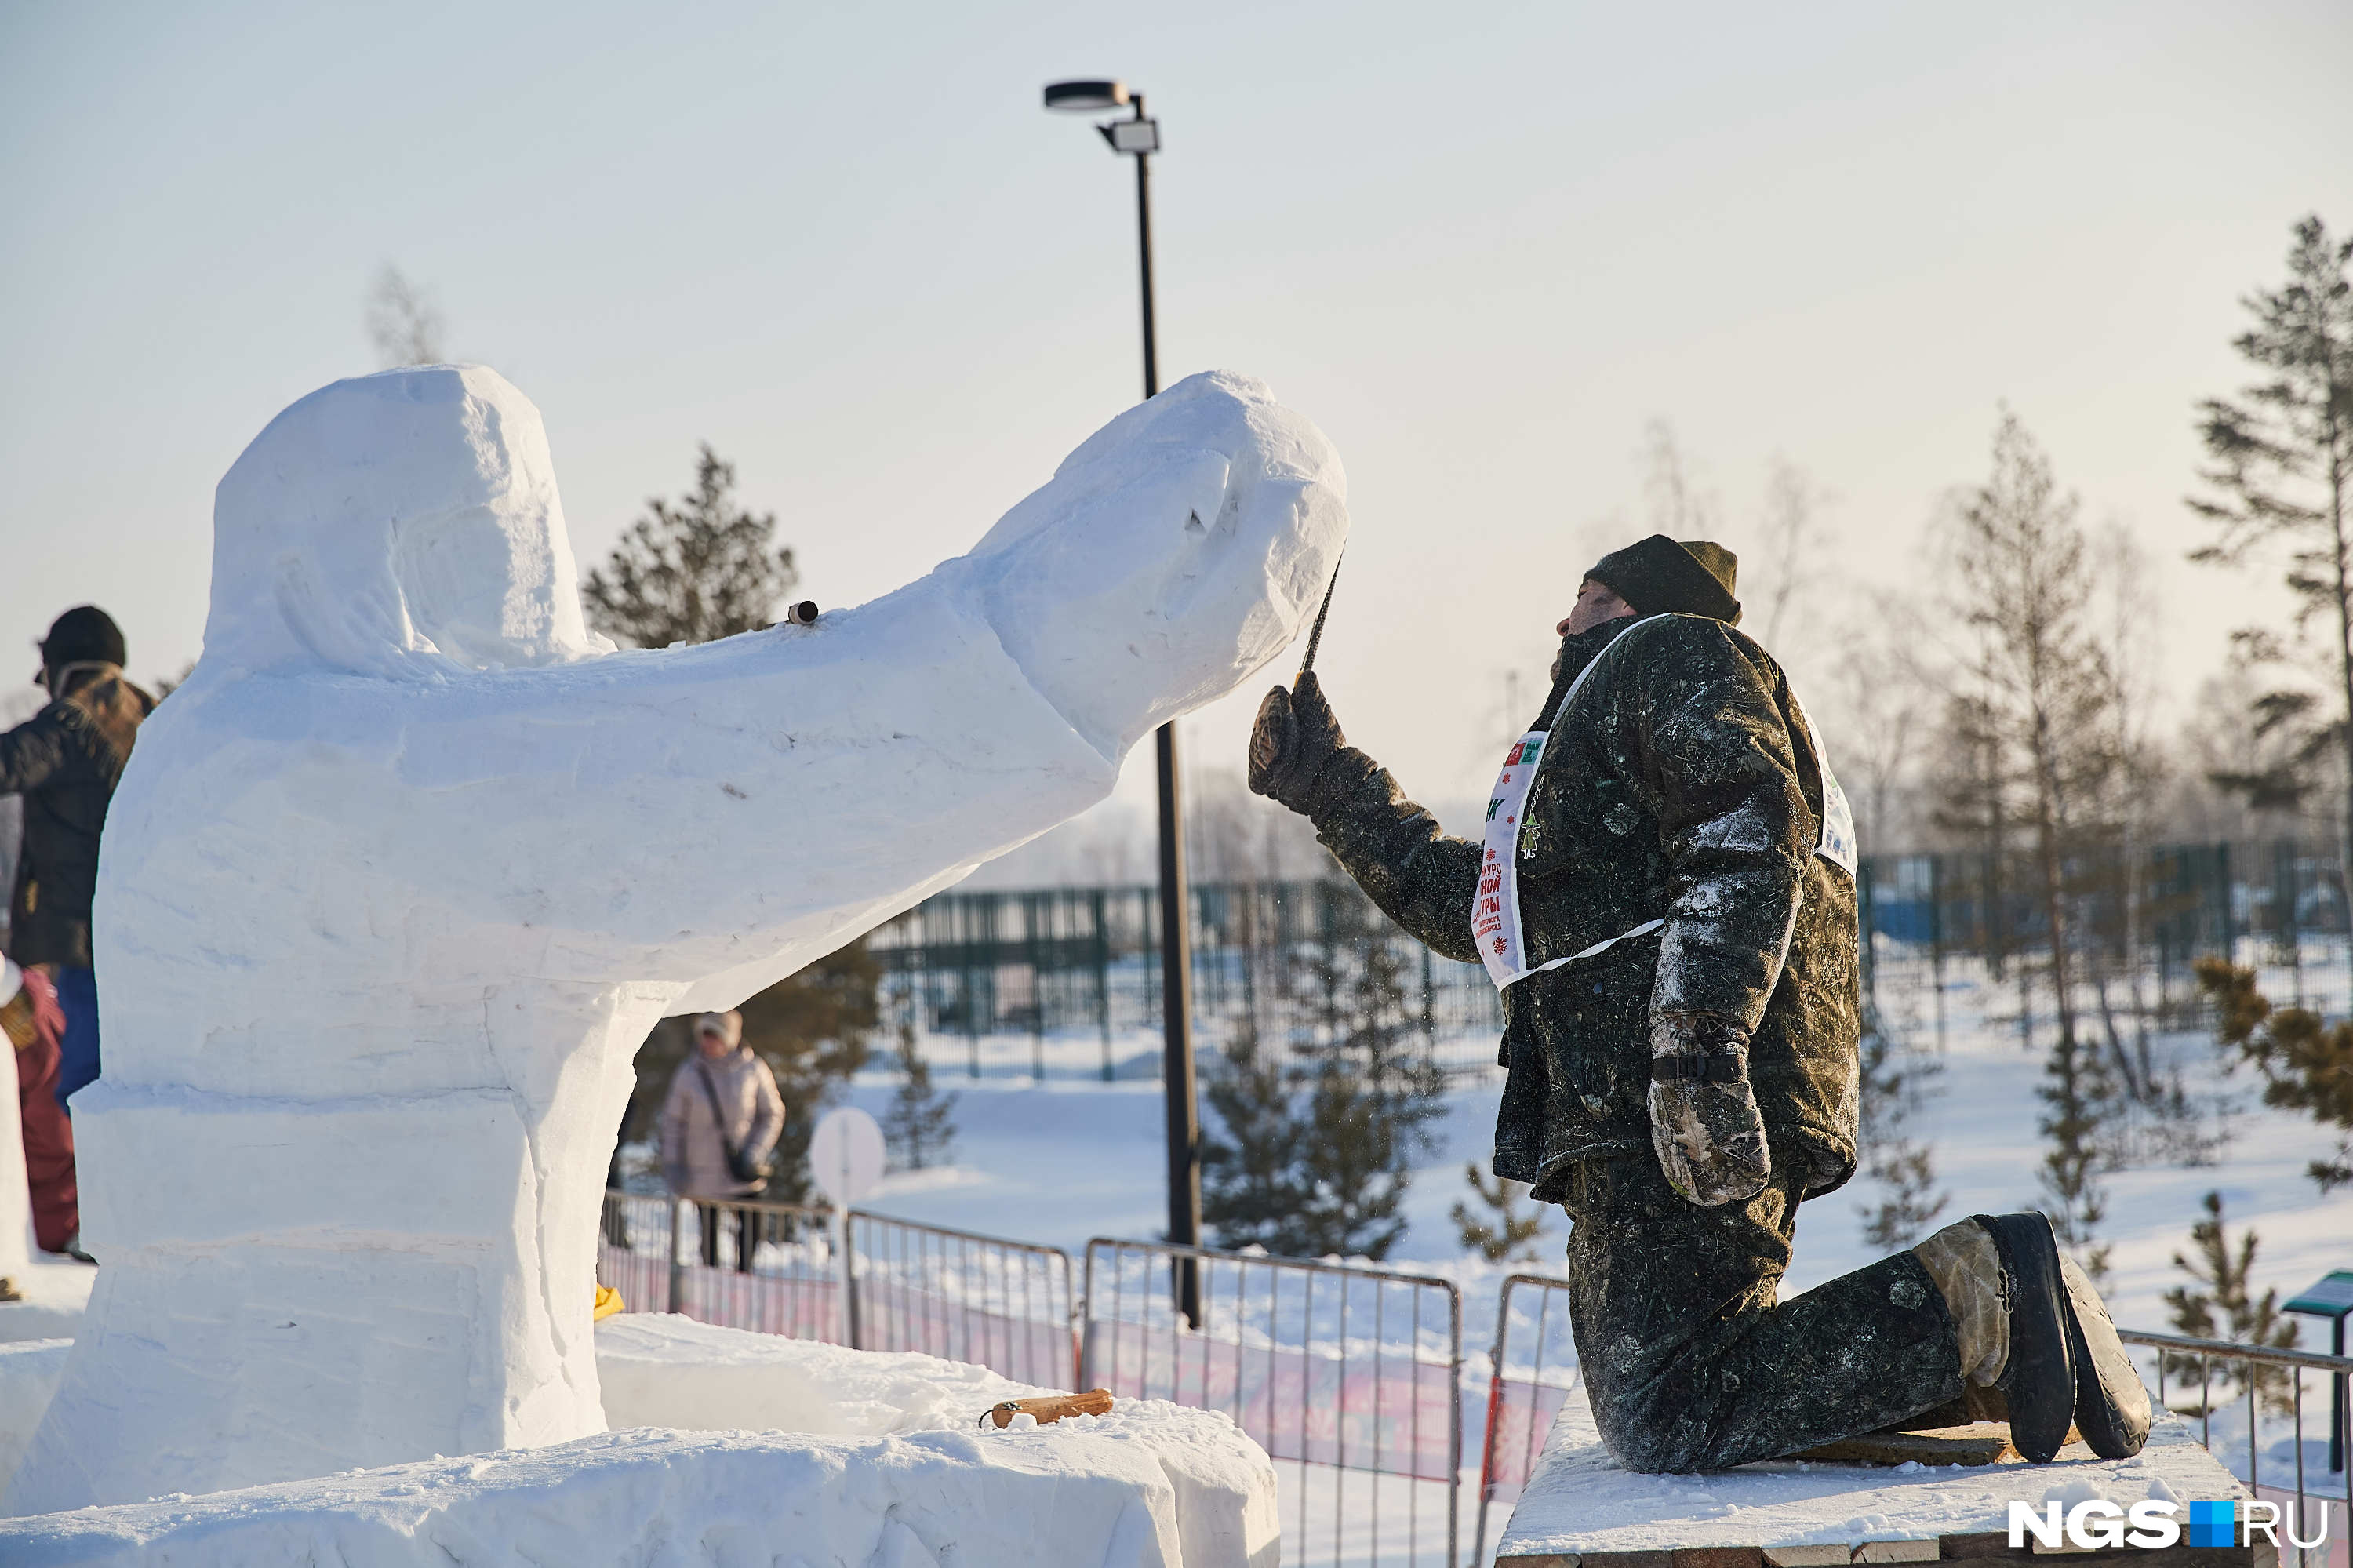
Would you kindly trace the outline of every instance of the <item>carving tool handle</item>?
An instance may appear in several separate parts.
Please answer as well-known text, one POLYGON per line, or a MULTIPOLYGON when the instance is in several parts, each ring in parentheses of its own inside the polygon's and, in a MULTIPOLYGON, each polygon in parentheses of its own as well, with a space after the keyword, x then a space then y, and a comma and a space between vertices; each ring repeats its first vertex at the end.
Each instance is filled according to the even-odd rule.
POLYGON ((1300 673, 1303 677, 1312 671, 1331 605, 1341 562, 1335 561, 1335 568, 1317 615, 1312 626, 1300 673))
POLYGON ((1000 1430, 1008 1426, 1018 1414, 1031 1414, 1040 1425, 1052 1424, 1069 1415, 1100 1415, 1111 1413, 1113 1399, 1108 1389, 1099 1388, 1077 1393, 1003 1402, 983 1414, 976 1425, 992 1425, 1000 1430))

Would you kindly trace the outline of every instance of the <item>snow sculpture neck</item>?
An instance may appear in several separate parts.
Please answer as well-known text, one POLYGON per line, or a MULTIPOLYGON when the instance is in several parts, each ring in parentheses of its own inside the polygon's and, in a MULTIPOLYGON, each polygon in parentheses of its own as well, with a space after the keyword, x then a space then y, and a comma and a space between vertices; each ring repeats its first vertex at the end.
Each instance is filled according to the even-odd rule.
POLYGON ((1322 435, 1244 377, 1200 375, 1113 420, 967 556, 868 606, 695 649, 611 652, 584 631, 545 436, 530 401, 487 369, 435 367, 335 383, 274 419, 219 486, 212 612, 204 660, 147 726, 111 810, 97 902, 96 949, 109 985, 106 1076, 76 1097, 86 1237, 103 1261, 81 1337, 7 1505, 22 1513, 297 1478, 350 1467, 566 1439, 603 1429, 588 1317, 602 1182, 638 1044, 659 1016, 732 1005, 1109 794, 1129 740, 1248 679, 1300 630, 1344 540, 1344 477, 1322 435))

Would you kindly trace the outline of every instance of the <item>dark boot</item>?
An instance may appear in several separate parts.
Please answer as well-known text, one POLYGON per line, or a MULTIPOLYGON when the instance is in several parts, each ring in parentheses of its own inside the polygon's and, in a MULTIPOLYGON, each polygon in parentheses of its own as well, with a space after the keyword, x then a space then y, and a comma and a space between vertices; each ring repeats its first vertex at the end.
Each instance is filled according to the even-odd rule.
POLYGON ((2001 1216, 1973 1216, 1992 1238, 2000 1255, 2010 1340, 2008 1362, 1998 1383, 2010 1404, 2012 1444, 2031 1463, 2049 1462, 2065 1443, 2075 1413, 2077 1386, 2070 1340, 2075 1326, 2056 1242, 2047 1217, 2031 1211, 2001 1216))
POLYGON ((2062 1256, 2061 1262, 2068 1305, 2070 1351, 2075 1369, 2074 1421, 2083 1438, 2102 1458, 2129 1458, 2141 1451, 2151 1425, 2152 1409, 2147 1392, 2115 1330, 2110 1316, 2094 1287, 2072 1259, 2062 1256))

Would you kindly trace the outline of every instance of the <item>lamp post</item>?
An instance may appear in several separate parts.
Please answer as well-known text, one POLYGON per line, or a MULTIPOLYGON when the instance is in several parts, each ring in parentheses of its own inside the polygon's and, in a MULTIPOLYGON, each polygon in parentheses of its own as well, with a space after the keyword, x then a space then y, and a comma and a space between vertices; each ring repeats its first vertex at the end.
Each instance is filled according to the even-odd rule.
MULTIPOLYGON (((1199 1129, 1191 1022, 1189 892, 1183 838, 1176 731, 1173 720, 1156 731, 1160 901, 1169 1220, 1168 1241, 1182 1246, 1199 1245, 1201 1213, 1199 1129)), ((1149 157, 1160 149, 1158 122, 1145 114, 1144 95, 1115 79, 1078 79, 1048 84, 1043 105, 1050 110, 1092 113, 1129 106, 1132 117, 1101 123, 1096 129, 1114 153, 1133 157, 1135 168, 1141 293, 1144 392, 1147 400, 1159 391, 1149 197, 1149 157)), ((1176 1309, 1189 1324, 1199 1322, 1198 1268, 1184 1260, 1173 1271, 1176 1309)))

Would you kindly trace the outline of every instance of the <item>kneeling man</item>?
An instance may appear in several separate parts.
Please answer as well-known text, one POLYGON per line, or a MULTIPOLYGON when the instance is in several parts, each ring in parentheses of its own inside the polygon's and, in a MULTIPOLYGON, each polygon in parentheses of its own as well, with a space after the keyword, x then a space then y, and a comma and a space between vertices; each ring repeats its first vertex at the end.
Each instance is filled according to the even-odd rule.
POLYGON ((1917 1418, 1974 1387, 2001 1391, 2020 1451, 2039 1463, 2058 1451, 2072 1422, 2107 1457, 2139 1451, 2150 1404, 2098 1298, 2038 1213, 1975 1217, 1856 1273, 1778 1302, 1799 1202, 1840 1187, 1854 1171, 1859 1064, 1858 934, 1852 821, 1812 726, 1774 658, 1736 629, 1736 557, 1717 544, 1653 535, 1605 556, 1583 577, 1542 711, 1504 758, 1480 842, 1449 836, 1369 758, 1347 745, 1314 675, 1268 694, 1251 740, 1250 786, 1312 819, 1324 845, 1393 920, 1440 953, 1484 965, 1504 998, 1504 1090, 1492 1166, 1568 1211, 1572 1321, 1593 1413, 1609 1451, 1630 1468, 1685 1473, 1769 1458, 1917 1418))

